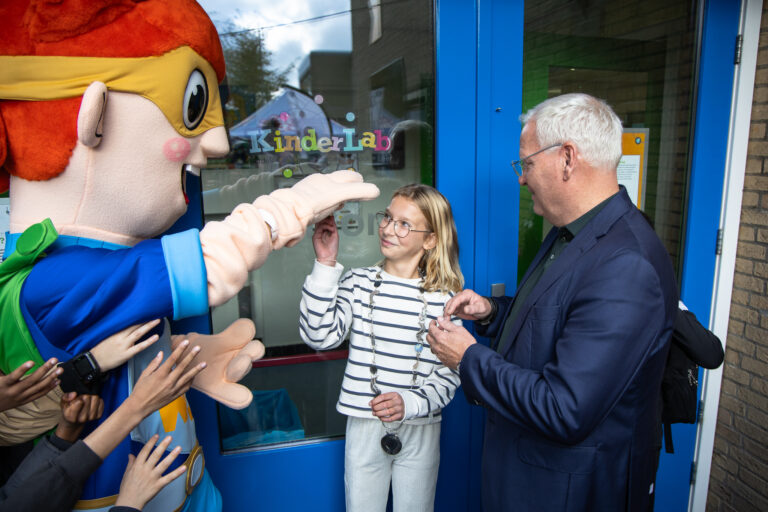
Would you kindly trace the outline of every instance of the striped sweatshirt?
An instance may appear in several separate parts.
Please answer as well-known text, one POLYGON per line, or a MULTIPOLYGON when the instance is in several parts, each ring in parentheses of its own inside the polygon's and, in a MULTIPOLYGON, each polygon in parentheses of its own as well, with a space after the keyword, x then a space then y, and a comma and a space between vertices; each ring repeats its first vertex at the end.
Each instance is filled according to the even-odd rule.
MULTIPOLYGON (((313 271, 305 280, 300 307, 300 335, 307 345, 317 350, 331 349, 340 346, 350 332, 349 354, 337 407, 338 412, 349 416, 373 418, 369 402, 374 396, 371 387, 371 367, 373 355, 371 344, 370 295, 374 285, 376 273, 381 270, 381 283, 378 294, 374 297, 373 329, 375 336, 375 364, 378 369, 376 383, 382 393, 397 391, 402 396, 405 407, 404 422, 411 424, 426 424, 440 421, 441 409, 451 401, 460 382, 458 373, 444 366, 431 351, 424 335, 424 345, 416 372, 416 386, 412 386, 420 314, 424 305, 419 298, 419 279, 404 279, 390 275, 377 266, 350 270, 338 281, 344 268, 337 263, 335 267, 324 266, 315 260, 313 271)), ((424 296, 428 302, 425 329, 433 319, 442 315, 445 303, 454 293, 425 292, 424 296)), ((453 318, 454 323, 461 325, 461 319, 453 318)))

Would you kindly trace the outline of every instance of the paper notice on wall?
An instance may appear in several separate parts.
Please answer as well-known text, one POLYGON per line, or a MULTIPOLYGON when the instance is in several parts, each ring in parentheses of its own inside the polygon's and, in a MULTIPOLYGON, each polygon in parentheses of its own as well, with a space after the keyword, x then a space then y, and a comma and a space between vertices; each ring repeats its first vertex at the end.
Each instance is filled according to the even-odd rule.
POLYGON ((644 209, 648 146, 647 142, 650 130, 646 128, 625 128, 622 137, 622 156, 617 169, 617 176, 619 184, 625 187, 632 202, 640 209, 644 209))
POLYGON ((10 223, 10 209, 9 198, 0 198, 0 261, 2 260, 10 223))
POLYGON ((638 205, 638 199, 641 171, 640 165, 641 161, 640 155, 623 155, 618 165, 617 170, 618 183, 626 188, 629 197, 636 206, 638 205))

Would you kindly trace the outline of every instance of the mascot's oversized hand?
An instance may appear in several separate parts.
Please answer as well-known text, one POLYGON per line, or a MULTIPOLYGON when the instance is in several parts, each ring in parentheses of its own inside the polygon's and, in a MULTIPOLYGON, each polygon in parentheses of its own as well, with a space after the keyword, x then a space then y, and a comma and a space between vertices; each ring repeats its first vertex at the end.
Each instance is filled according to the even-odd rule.
POLYGON ((379 190, 374 184, 364 183, 360 173, 350 170, 342 170, 327 174, 313 174, 303 179, 290 188, 276 190, 268 195, 260 196, 252 203, 239 204, 224 221, 209 221, 199 234, 207 273, 209 306, 221 305, 235 295, 245 284, 249 272, 258 268, 264 263, 271 252, 298 243, 304 235, 308 226, 326 217, 346 201, 370 200, 379 196, 379 190))
POLYGON ((344 170, 326 174, 313 174, 303 179, 289 189, 279 189, 266 196, 258 197, 253 205, 258 208, 266 210, 274 215, 278 225, 276 247, 292 246, 302 238, 308 226, 321 220, 340 207, 346 201, 370 200, 379 196, 379 190, 375 185, 363 182, 362 174, 351 170, 344 170))
POLYGON ((217 401, 233 409, 243 409, 251 403, 253 395, 249 389, 236 383, 250 371, 253 362, 261 358, 265 350, 261 342, 253 339, 255 328, 252 320, 240 318, 219 334, 213 335, 203 335, 196 333, 173 336, 172 346, 175 347, 187 338, 191 345, 200 345, 198 360, 207 362, 207 368, 195 377, 192 387, 206 394, 217 401))

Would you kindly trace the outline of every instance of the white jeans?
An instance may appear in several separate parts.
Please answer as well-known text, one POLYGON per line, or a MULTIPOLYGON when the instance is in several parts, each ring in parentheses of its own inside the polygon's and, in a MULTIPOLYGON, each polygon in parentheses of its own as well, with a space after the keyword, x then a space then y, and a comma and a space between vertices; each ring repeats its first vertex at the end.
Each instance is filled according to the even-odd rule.
POLYGON ((351 417, 347 417, 345 452, 345 483, 347 512, 385 512, 391 479, 393 498, 393 512, 433 512, 439 461, 440 423, 421 425, 403 424, 396 432, 402 443, 402 450, 396 455, 389 455, 382 450, 380 442, 386 432, 380 420, 351 417))

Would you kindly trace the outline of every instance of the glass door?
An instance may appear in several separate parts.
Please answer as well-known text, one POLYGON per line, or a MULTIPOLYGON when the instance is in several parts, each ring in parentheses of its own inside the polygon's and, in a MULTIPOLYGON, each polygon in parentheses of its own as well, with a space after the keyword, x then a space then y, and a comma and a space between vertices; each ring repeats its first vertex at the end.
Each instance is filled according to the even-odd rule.
MULTIPOLYGON (((277 3, 258 0, 251 2, 201 2, 218 27, 227 62, 228 98, 224 106, 231 147, 230 155, 210 162, 201 175, 203 223, 222 219, 238 204, 293 184, 308 174, 352 168, 381 189, 381 196, 372 202, 350 203, 334 215, 340 232, 340 261, 347 269, 380 261, 374 215, 386 207, 395 188, 412 182, 436 184, 435 157, 435 4, 427 0, 341 0, 277 3)), ((238 317, 251 318, 267 352, 241 383, 253 390, 254 402, 247 410, 233 411, 193 392, 190 397, 211 476, 224 496, 226 510, 344 510, 343 462, 345 417, 335 410, 347 356, 346 345, 321 353, 304 346, 298 334, 299 305, 302 283, 312 267, 314 256, 310 235, 295 246, 272 254, 262 267, 251 273, 244 289, 229 302, 210 311, 213 331, 218 333, 238 317)), ((438 508, 467 507, 467 484, 453 481, 456 468, 466 469, 455 457, 468 457, 466 434, 469 414, 451 412, 452 403, 443 415, 443 462, 438 483, 438 508), (461 437, 458 443, 446 440, 461 437)), ((452 169, 439 178, 450 181, 452 169)))

